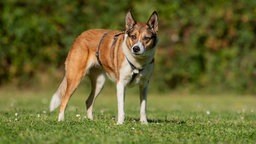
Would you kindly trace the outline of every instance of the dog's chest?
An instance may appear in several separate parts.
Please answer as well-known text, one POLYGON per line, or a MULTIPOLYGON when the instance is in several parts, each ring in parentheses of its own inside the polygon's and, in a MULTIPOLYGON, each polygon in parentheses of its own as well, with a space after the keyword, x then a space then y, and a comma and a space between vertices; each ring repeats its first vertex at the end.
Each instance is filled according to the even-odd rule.
POLYGON ((153 64, 149 65, 145 67, 144 68, 144 69, 140 71, 135 69, 132 69, 130 65, 125 65, 120 69, 120 73, 119 80, 123 82, 126 85, 133 85, 143 83, 148 81, 153 70, 153 64))

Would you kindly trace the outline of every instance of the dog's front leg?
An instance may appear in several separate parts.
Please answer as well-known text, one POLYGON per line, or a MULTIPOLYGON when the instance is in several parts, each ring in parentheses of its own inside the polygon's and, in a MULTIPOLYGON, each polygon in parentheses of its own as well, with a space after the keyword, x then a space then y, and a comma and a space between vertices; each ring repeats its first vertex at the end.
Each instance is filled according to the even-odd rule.
POLYGON ((117 94, 118 110, 118 117, 117 124, 123 124, 124 122, 124 114, 125 116, 124 112, 124 108, 125 94, 125 86, 122 82, 118 81, 120 82, 117 82, 117 94))
POLYGON ((147 81, 146 83, 145 83, 141 85, 140 84, 139 90, 140 88, 140 121, 142 124, 146 124, 148 123, 147 120, 146 111, 147 99, 148 83, 147 81))

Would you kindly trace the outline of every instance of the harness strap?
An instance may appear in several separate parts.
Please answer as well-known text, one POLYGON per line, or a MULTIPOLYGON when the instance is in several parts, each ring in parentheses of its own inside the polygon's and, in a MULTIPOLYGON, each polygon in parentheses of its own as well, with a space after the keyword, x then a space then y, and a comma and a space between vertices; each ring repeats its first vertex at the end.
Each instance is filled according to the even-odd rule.
MULTIPOLYGON (((103 40, 109 32, 107 32, 103 34, 102 38, 101 38, 99 43, 97 52, 96 53, 96 57, 98 62, 102 67, 102 64, 99 57, 99 53, 101 44, 103 40)), ((113 47, 116 42, 117 37, 122 34, 124 34, 124 32, 120 32, 122 33, 119 33, 115 35, 114 36, 114 41, 112 42, 111 49, 113 47)))
POLYGON ((121 32, 119 33, 113 36, 115 37, 113 39, 115 40, 112 42, 111 49, 113 47, 116 42, 118 36, 122 34, 124 34, 124 32, 121 32))
POLYGON ((98 47, 98 49, 96 53, 96 57, 99 64, 102 66, 102 64, 99 57, 99 52, 102 41, 104 39, 108 32, 104 33, 104 34, 100 40, 98 47))
POLYGON ((125 33, 123 32, 121 32, 115 35, 114 36, 113 41, 110 48, 110 51, 113 51, 113 52, 110 52, 110 57, 112 60, 114 56, 112 55, 114 55, 114 50, 112 50, 114 46, 116 43, 118 36, 122 35, 123 34, 125 33))

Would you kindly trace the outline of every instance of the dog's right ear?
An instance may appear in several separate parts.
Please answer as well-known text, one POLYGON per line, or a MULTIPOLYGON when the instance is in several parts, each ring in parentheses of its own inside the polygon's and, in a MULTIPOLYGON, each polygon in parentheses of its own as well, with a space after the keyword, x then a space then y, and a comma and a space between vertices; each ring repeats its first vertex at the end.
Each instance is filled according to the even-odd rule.
POLYGON ((133 27, 136 23, 136 22, 133 17, 130 11, 129 11, 126 16, 126 32, 127 32, 133 28, 133 27))

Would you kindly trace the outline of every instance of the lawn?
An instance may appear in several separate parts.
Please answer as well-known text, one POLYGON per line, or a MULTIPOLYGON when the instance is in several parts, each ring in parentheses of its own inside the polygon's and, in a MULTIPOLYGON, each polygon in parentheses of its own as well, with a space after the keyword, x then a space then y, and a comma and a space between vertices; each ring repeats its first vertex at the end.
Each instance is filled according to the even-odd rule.
POLYGON ((126 95, 126 119, 124 125, 115 125, 117 110, 115 93, 106 91, 98 97, 94 110, 95 120, 91 121, 85 118, 85 107, 84 102, 86 98, 88 91, 84 90, 78 90, 71 99, 67 109, 64 122, 57 122, 57 111, 50 114, 48 109, 52 91, 39 91, 33 90, 29 91, 9 90, 1 89, 0 92, 0 143, 6 144, 23 143, 44 143, 65 143, 69 144, 90 143, 137 143, 141 144, 158 143, 244 143, 256 143, 256 97, 251 96, 233 95, 208 95, 172 94, 163 94, 149 93, 148 102, 148 113, 149 125, 142 125, 138 122, 139 114, 139 102, 135 92, 131 92, 126 95))

